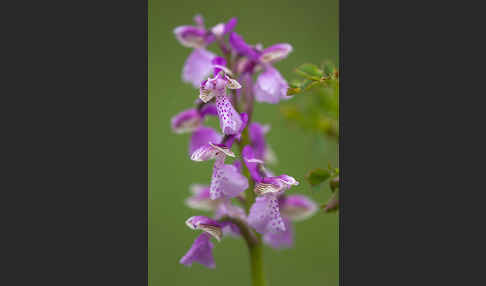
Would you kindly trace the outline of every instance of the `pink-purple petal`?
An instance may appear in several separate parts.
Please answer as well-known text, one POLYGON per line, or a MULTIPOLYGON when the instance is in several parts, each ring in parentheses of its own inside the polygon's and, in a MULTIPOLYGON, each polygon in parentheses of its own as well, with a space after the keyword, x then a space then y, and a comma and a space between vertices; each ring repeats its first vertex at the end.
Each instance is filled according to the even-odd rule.
POLYGON ((237 23, 237 18, 235 17, 233 18, 232 18, 225 24, 224 29, 223 35, 225 35, 233 31, 237 23))
POLYGON ((244 160, 244 162, 248 169, 253 180, 257 182, 261 181, 263 178, 260 173, 258 169, 258 164, 251 160, 251 159, 255 158, 255 153, 253 149, 250 145, 246 145, 243 149, 242 152, 242 156, 244 160))
POLYGON ((251 59, 256 60, 259 56, 259 54, 249 45, 245 42, 241 36, 234 32, 230 32, 229 42, 233 49, 237 51, 238 53, 247 57, 251 59))
POLYGON ((184 82, 191 83, 195 88, 199 88, 202 81, 206 79, 210 75, 212 70, 212 66, 211 62, 216 55, 211 52, 201 48, 199 49, 194 49, 187 59, 184 65, 182 74, 182 78, 184 82))
POLYGON ((190 140, 189 149, 189 154, 193 154, 197 149, 201 147, 209 144, 209 142, 215 143, 219 143, 222 139, 222 135, 217 132, 217 131, 210 127, 201 126, 193 132, 190 140))
POLYGON ((254 122, 249 125, 249 134, 251 145, 253 149, 255 158, 261 159, 262 160, 264 159, 265 149, 266 147, 264 130, 263 126, 256 122, 254 122))
POLYGON ((217 109, 215 104, 204 104, 200 111, 199 112, 201 116, 201 117, 205 118, 204 117, 209 115, 213 116, 217 116, 217 109))

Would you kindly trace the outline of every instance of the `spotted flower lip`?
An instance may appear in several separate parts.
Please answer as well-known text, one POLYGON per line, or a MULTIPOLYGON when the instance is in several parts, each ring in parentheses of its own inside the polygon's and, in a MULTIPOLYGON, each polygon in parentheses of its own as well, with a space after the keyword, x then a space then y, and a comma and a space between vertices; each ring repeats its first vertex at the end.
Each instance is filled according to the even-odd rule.
POLYGON ((211 243, 209 235, 205 233, 203 233, 197 237, 188 251, 181 259, 179 262, 189 267, 195 262, 199 263, 209 268, 215 268, 215 264, 214 259, 212 252, 214 245, 211 243))
POLYGON ((222 227, 220 223, 209 218, 204 216, 193 216, 186 220, 186 225, 190 228, 194 230, 201 230, 209 234, 215 238, 219 241, 221 240, 222 236, 222 227))
POLYGON ((268 245, 276 249, 280 249, 289 248, 293 246, 294 242, 294 229, 292 224, 288 218, 283 217, 284 227, 285 225, 285 231, 277 232, 268 232, 264 233, 263 237, 263 241, 268 245))
POLYGON ((275 195, 270 195, 268 196, 263 196, 257 197, 255 202, 252 206, 248 218, 248 224, 254 228, 258 232, 262 234, 269 232, 274 233, 278 232, 282 232, 286 230, 285 224, 280 214, 278 200, 275 195))
POLYGON ((233 165, 223 164, 219 164, 215 163, 213 170, 213 174, 210 187, 210 198, 214 200, 222 197, 227 198, 232 198, 237 196, 248 188, 248 179, 239 172, 237 168, 233 165))

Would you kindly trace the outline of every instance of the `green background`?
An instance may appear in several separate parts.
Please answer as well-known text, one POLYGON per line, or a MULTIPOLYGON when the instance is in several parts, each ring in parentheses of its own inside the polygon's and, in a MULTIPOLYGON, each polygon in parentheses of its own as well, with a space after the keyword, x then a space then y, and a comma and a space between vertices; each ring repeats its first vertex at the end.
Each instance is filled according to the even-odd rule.
MULTIPOLYGON (((202 13, 208 27, 238 16, 236 31, 250 44, 262 43, 266 47, 275 43, 288 42, 295 48, 288 58, 275 65, 287 80, 298 77, 292 71, 298 65, 307 62, 318 64, 327 59, 338 64, 338 0, 320 1, 174 1, 148 0, 149 56, 149 107, 149 203, 149 286, 170 285, 250 285, 249 259, 245 243, 242 239, 226 238, 220 243, 215 243, 214 253, 216 268, 211 270, 195 263, 190 269, 178 263, 198 234, 185 226, 184 221, 191 216, 206 213, 186 208, 183 201, 189 196, 188 186, 192 183, 209 184, 213 162, 195 163, 187 156, 189 134, 177 135, 172 133, 170 127, 170 117, 182 110, 190 107, 199 94, 192 86, 181 81, 182 66, 191 50, 180 45, 175 39, 172 31, 176 26, 190 24, 195 13, 202 13)), ((318 213, 311 219, 295 224, 296 234, 294 248, 280 251, 265 247, 264 252, 265 270, 269 285, 338 285, 339 258, 338 254, 338 215, 318 213)), ((304 180, 305 172, 316 167, 326 167, 329 161, 336 165, 337 159, 336 143, 328 142, 304 132, 285 121, 280 113, 278 105, 257 103, 253 120, 273 126, 266 139, 277 155, 278 165, 269 167, 277 174, 285 173, 295 177, 301 184, 290 189, 289 193, 307 194, 319 202, 325 202, 330 194, 329 189, 313 190, 304 180)), ((217 126, 217 121, 212 121, 213 126, 217 126)))

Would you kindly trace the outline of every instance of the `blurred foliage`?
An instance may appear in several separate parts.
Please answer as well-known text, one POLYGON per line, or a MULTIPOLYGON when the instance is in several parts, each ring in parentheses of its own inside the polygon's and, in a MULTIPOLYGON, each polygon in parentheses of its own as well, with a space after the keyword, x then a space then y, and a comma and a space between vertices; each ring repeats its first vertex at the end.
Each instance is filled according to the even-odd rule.
MULTIPOLYGON (((310 132, 325 136, 326 139, 338 141, 339 137, 339 73, 333 64, 329 62, 325 62, 319 67, 313 64, 306 63, 297 67, 294 72, 300 76, 300 79, 291 80, 287 95, 297 97, 289 103, 282 106, 281 111, 287 120, 310 132)), ((334 168, 329 164, 327 169, 318 168, 308 172, 306 178, 309 184, 313 187, 318 187, 328 180, 332 195, 327 202, 320 206, 326 212, 333 212, 339 210, 339 168, 334 168)))
POLYGON ((321 205, 321 209, 322 209, 326 212, 330 212, 337 211, 339 207, 339 168, 333 168, 329 163, 328 169, 317 168, 308 172, 306 178, 309 184, 314 187, 320 185, 325 182, 329 180, 329 185, 330 189, 333 194, 327 203, 321 205))
POLYGON ((290 82, 288 92, 288 96, 295 95, 298 97, 290 103, 282 105, 281 112, 288 121, 296 124, 305 130, 315 133, 322 134, 337 140, 339 136, 339 74, 333 64, 328 62, 321 65, 321 67, 311 64, 302 64, 294 70, 301 77, 290 82))

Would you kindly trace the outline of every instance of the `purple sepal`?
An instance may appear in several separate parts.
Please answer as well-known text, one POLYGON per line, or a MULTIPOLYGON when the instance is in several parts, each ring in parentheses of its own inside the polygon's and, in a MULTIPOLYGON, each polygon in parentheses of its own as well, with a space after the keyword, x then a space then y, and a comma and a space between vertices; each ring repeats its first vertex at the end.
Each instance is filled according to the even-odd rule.
POLYGON ((209 186, 205 185, 194 184, 190 186, 192 196, 186 199, 185 203, 188 207, 199 210, 208 211, 216 211, 220 202, 219 200, 211 200, 210 195, 209 186))
POLYGON ((237 23, 237 18, 235 17, 233 18, 231 18, 225 25, 223 35, 225 35, 233 31, 237 23))
POLYGON ((212 128, 210 127, 201 126, 193 132, 190 141, 189 149, 189 153, 190 155, 194 153, 197 149, 203 146, 208 144, 210 142, 217 143, 221 142, 222 138, 222 135, 220 134, 212 128))
POLYGON ((171 122, 171 127, 174 132, 179 134, 191 132, 198 128, 201 124, 201 117, 199 113, 198 113, 196 109, 188 109, 183 111, 172 117, 171 122))
POLYGON ((300 183, 292 177, 287 175, 281 175, 274 177, 264 177, 261 181, 257 183, 254 190, 257 195, 276 194, 282 194, 293 185, 297 185, 300 183))
POLYGON ((192 229, 199 229, 199 227, 201 224, 214 226, 215 227, 221 227, 221 224, 218 222, 212 219, 205 216, 193 216, 186 220, 186 225, 187 225, 192 229))
POLYGON ((190 26, 179 26, 174 29, 174 33, 180 44, 186 47, 195 48, 202 48, 206 45, 205 38, 206 34, 206 30, 202 28, 198 27, 190 26))
POLYGON ((222 231, 221 227, 222 227, 220 223, 214 220, 204 216, 193 216, 186 220, 186 225, 190 228, 194 230, 201 230, 207 233, 215 238, 219 241, 221 240, 222 236, 222 231))
POLYGON ((280 209, 283 216, 287 217, 293 221, 299 221, 304 220, 314 215, 318 208, 317 204, 311 199, 306 196, 302 195, 287 195, 280 198, 280 209))
POLYGON ((259 54, 249 45, 245 42, 241 36, 234 32, 231 32, 229 39, 229 42, 233 49, 237 51, 240 54, 246 56, 251 59, 253 60, 257 60, 259 56, 259 54))
POLYGON ((281 44, 276 44, 269 47, 263 50, 259 58, 260 62, 265 63, 272 63, 283 59, 287 57, 290 52, 292 51, 292 47, 290 44, 286 43, 279 43, 281 44))
POLYGON ((203 118, 208 115, 214 116, 217 116, 217 109, 215 104, 214 104, 208 103, 210 104, 205 104, 200 110, 199 112, 202 118, 203 116, 203 118))
POLYGON ((267 66, 266 70, 259 75, 257 79, 254 87, 255 97, 256 101, 270 103, 274 104, 279 103, 280 100, 284 99, 288 99, 291 97, 287 96, 288 85, 286 81, 276 69, 270 66, 267 66))
POLYGON ((214 67, 214 72, 213 70, 214 75, 216 75, 222 70, 219 66, 225 67, 226 65, 226 60, 222 57, 215 57, 211 62, 211 63, 213 66, 216 65, 216 67, 214 67))

